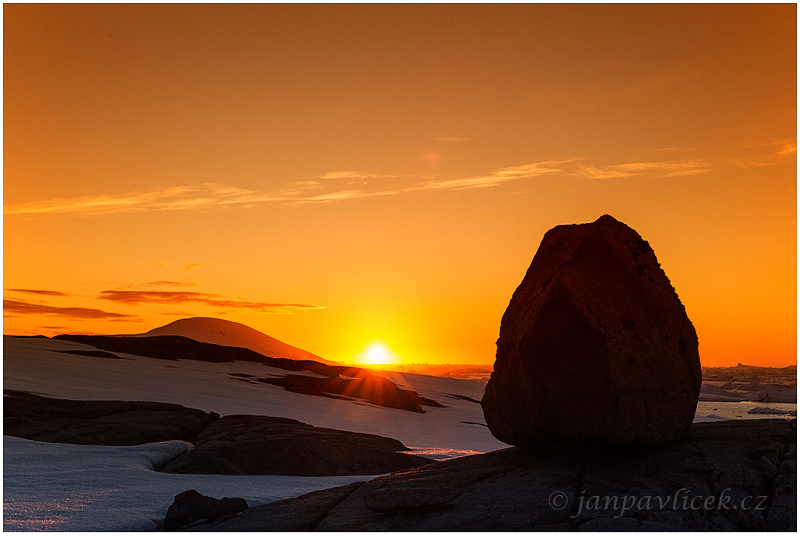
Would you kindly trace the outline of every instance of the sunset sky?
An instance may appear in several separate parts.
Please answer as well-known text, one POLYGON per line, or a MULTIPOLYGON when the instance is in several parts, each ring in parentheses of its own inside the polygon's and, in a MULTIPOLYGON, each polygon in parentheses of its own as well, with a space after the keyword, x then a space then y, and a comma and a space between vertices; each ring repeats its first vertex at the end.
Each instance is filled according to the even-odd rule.
POLYGON ((796 5, 132 5, 4 5, 4 10, 4 334, 141 333, 186 316, 212 316, 240 322, 331 360, 348 361, 379 340, 402 362, 492 364, 501 317, 546 231, 558 224, 590 222, 607 212, 635 229, 651 244, 697 329, 703 366, 796 364, 796 5))

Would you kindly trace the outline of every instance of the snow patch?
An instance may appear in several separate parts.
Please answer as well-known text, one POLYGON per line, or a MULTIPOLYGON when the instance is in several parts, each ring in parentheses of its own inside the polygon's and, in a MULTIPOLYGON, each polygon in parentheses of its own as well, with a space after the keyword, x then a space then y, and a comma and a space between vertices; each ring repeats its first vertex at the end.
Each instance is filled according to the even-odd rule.
POLYGON ((309 492, 371 479, 367 476, 325 477, 198 475, 182 475, 159 473, 153 469, 189 450, 191 445, 181 440, 134 446, 92 446, 37 442, 9 436, 3 436, 3 529, 9 531, 47 530, 53 531, 147 531, 159 529, 168 508, 178 493, 191 489, 216 498, 229 497, 244 497, 250 507, 298 496, 309 492))
POLYGON ((213 363, 187 360, 169 361, 125 354, 121 360, 95 358, 57 352, 66 349, 93 349, 85 345, 60 340, 4 337, 4 388, 61 398, 80 399, 146 401, 174 403, 223 415, 248 414, 292 418, 312 425, 373 434, 397 439, 405 444, 425 448, 486 452, 508 447, 491 435, 487 427, 466 423, 485 423, 480 404, 451 398, 446 394, 455 394, 479 400, 485 387, 485 382, 390 372, 378 372, 402 388, 411 389, 446 406, 442 408, 425 407, 426 413, 418 413, 368 404, 289 392, 279 386, 253 381, 245 381, 229 374, 245 374, 260 378, 271 373, 284 375, 286 371, 246 362, 213 363))

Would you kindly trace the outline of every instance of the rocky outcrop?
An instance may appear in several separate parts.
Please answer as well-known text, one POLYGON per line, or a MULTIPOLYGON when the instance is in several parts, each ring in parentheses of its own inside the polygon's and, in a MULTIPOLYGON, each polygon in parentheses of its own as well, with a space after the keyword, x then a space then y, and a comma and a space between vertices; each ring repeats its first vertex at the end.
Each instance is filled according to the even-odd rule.
POLYGON ((402 453, 408 449, 399 440, 373 435, 312 426, 292 419, 249 415, 222 416, 173 404, 146 402, 64 400, 6 390, 4 398, 4 434, 38 441, 95 445, 133 445, 179 439, 193 443, 196 448, 159 468, 162 472, 195 474, 327 476, 382 474, 419 467, 433 462, 429 459, 402 453))
POLYGON ((196 526, 191 530, 238 531, 585 531, 687 531, 796 531, 796 420, 750 420, 694 424, 686 440, 662 446, 616 445, 569 442, 524 448, 516 447, 484 454, 458 458, 356 484, 313 493, 300 497, 252 508, 229 520, 196 526))
POLYGON ((431 463, 431 460, 401 453, 407 448, 397 440, 369 434, 357 433, 313 426, 290 419, 248 415, 225 416, 212 423, 196 438, 194 450, 177 458, 162 468, 163 472, 193 474, 287 475, 308 476, 373 475, 410 469, 431 463))
POLYGON ((391 381, 379 375, 370 373, 362 369, 357 369, 351 377, 342 377, 338 376, 322 378, 290 374, 280 378, 261 378, 257 381, 280 386, 291 392, 348 400, 357 399, 364 400, 379 406, 410 411, 418 413, 426 413, 422 406, 437 407, 446 407, 434 400, 419 396, 415 391, 400 388, 391 381))
POLYGON ((590 224, 558 226, 547 232, 523 280, 515 292, 502 319, 495 366, 482 401, 486 422, 495 437, 512 445, 532 445, 548 440, 571 439, 619 443, 660 444, 678 440, 687 433, 695 412, 701 380, 697 335, 680 301, 649 245, 632 229, 607 215, 590 224))
POLYGON ((57 399, 6 390, 4 394, 4 434, 38 441, 93 445, 133 445, 179 439, 191 442, 209 423, 220 417, 216 414, 188 408, 175 404, 144 402, 57 399))
POLYGON ((228 498, 218 499, 200 494, 195 490, 188 490, 175 496, 175 500, 168 510, 163 523, 164 530, 176 530, 201 520, 214 520, 230 516, 247 509, 248 505, 245 499, 239 498, 228 498))
POLYGON ((362 483, 355 483, 343 486, 310 493, 299 497, 285 500, 253 508, 246 513, 228 520, 200 524, 184 529, 188 531, 228 531, 232 532, 253 531, 309 532, 314 530, 330 511, 359 488, 362 483))

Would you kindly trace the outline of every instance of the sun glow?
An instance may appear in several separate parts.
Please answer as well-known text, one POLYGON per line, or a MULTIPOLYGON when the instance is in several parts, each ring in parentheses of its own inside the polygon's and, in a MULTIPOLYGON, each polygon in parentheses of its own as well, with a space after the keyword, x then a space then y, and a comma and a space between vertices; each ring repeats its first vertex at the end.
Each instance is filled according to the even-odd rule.
POLYGON ((387 362, 388 356, 388 352, 386 348, 382 346, 378 345, 374 345, 367 350, 366 356, 369 363, 374 364, 383 364, 387 362))
POLYGON ((354 360, 361 365, 385 365, 399 362, 397 356, 386 347, 386 345, 380 342, 376 342, 367 346, 367 348, 360 354, 356 356, 354 360))

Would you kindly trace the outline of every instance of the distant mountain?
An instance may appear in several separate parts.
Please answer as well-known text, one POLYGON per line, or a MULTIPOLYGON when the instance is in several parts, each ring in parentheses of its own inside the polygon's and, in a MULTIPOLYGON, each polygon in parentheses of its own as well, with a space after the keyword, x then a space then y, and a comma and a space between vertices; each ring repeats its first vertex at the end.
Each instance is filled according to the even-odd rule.
POLYGON ((292 346, 245 325, 240 323, 219 319, 203 317, 194 317, 175 321, 162 327, 156 328, 146 333, 132 336, 139 337, 146 337, 172 335, 187 337, 197 341, 226 346, 247 348, 268 357, 285 358, 296 360, 311 360, 328 364, 339 364, 324 359, 312 353, 292 346))

